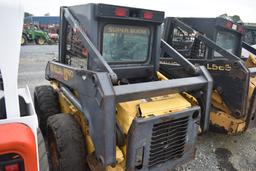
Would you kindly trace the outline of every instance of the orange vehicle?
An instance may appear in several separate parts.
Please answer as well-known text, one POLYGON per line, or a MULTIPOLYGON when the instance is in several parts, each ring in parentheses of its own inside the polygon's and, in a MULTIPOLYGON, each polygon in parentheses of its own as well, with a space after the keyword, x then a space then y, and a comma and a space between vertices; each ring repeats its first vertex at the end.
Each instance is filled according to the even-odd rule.
POLYGON ((30 94, 28 88, 17 88, 18 65, 20 49, 20 41, 22 30, 23 12, 22 8, 19 4, 18 0, 10 1, 4 0, 0 7, 0 14, 1 24, 8 28, 5 32, 0 33, 1 40, 0 41, 0 49, 1 53, 0 58, 0 129, 0 171, 45 171, 49 170, 47 157, 43 138, 38 127, 38 122, 30 94))

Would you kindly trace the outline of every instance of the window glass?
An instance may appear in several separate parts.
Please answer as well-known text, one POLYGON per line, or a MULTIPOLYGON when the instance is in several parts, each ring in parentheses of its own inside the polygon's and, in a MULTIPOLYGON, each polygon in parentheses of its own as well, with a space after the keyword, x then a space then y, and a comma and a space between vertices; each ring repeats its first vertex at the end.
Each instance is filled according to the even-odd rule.
MULTIPOLYGON (((216 40, 216 44, 223 48, 229 52, 234 54, 236 53, 236 49, 238 41, 238 37, 234 34, 229 32, 221 31, 220 30, 217 34, 216 40)), ((217 57, 222 57, 222 55, 217 52, 214 52, 214 56, 217 57)))
POLYGON ((252 43, 253 45, 253 40, 254 42, 253 37, 253 32, 251 31, 247 31, 245 35, 244 36, 244 41, 251 45, 252 43))
POLYGON ((146 61, 148 55, 150 40, 150 29, 147 27, 138 26, 120 25, 109 24, 104 27, 103 32, 102 57, 103 56, 107 61, 108 62, 115 62, 119 63, 126 62, 141 62, 146 61))

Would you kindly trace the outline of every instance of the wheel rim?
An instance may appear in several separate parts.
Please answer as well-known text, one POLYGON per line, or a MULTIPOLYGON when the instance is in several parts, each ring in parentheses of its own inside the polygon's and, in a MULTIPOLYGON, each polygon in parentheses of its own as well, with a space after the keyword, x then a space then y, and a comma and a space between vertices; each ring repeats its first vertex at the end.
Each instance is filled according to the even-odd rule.
POLYGON ((41 46, 42 45, 45 43, 45 40, 41 38, 39 38, 38 42, 41 46))
POLYGON ((25 42, 25 40, 23 36, 21 39, 21 44, 23 45, 25 42))

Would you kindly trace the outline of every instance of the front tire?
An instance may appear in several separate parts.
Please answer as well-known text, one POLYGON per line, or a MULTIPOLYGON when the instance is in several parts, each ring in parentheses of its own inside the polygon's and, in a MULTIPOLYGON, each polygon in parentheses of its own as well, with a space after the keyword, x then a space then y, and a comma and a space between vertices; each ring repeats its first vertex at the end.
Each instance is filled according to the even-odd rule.
POLYGON ((35 108, 39 121, 39 126, 44 136, 46 132, 47 121, 47 118, 52 115, 60 113, 60 111, 58 99, 57 94, 53 89, 51 86, 45 85, 43 86, 39 86, 35 88, 34 95, 34 100, 35 108))
POLYGON ((48 118, 47 123, 47 130, 48 148, 50 153, 50 157, 51 169, 53 171, 87 171, 88 169, 86 166, 86 151, 85 140, 81 129, 79 124, 72 115, 63 113, 57 114, 48 118))

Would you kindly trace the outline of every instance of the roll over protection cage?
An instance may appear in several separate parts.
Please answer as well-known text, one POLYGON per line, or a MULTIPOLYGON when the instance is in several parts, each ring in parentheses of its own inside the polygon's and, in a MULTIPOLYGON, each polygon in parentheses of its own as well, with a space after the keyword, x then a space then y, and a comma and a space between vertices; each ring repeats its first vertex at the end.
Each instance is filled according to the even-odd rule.
MULTIPOLYGON (((225 59, 232 62, 236 68, 241 70, 245 76, 244 78, 241 78, 241 80, 244 84, 244 88, 243 88, 241 96, 242 96, 242 100, 240 101, 239 102, 241 106, 240 113, 240 117, 242 116, 247 118, 246 127, 246 128, 256 126, 256 124, 253 120, 253 119, 256 115, 255 110, 256 112, 256 103, 253 105, 255 100, 255 103, 256 101, 256 93, 253 93, 253 99, 247 104, 248 93, 249 89, 249 85, 250 77, 256 75, 256 67, 248 68, 247 69, 244 63, 244 62, 241 58, 240 59, 241 55, 237 56, 221 47, 215 43, 215 42, 199 31, 196 30, 186 23, 182 21, 178 18, 170 17, 166 17, 165 22, 163 36, 162 36, 164 40, 171 44, 172 44, 172 40, 170 40, 171 36, 170 35, 170 31, 176 27, 178 27, 190 34, 194 34, 196 38, 206 45, 207 47, 208 48, 217 52, 222 55, 225 59)), ((244 48, 254 55, 256 56, 256 50, 245 42, 242 42, 242 38, 241 41, 241 47, 244 48)), ((190 59, 185 58, 188 60, 192 62, 199 62, 200 64, 204 64, 207 63, 205 59, 198 59, 188 58, 190 59)), ((163 58, 160 60, 173 60, 170 58, 163 58)), ((209 60, 214 60, 211 56, 209 57, 205 57, 209 60)), ((194 26, 199 23, 200 23, 200 18, 199 21, 195 21, 195 22, 194 26)), ((162 52, 163 56, 165 52, 162 52)), ((211 32, 209 29, 208 33, 211 32)), ((235 112, 237 111, 233 111, 231 112, 235 112)), ((211 29, 213 28, 208 28, 211 29)))
MULTIPOLYGON (((96 156, 101 162, 103 166, 116 164, 116 133, 115 129, 116 121, 115 115, 116 111, 116 103, 134 100, 141 99, 175 93, 194 91, 203 91, 206 102, 201 118, 201 123, 202 131, 204 132, 208 130, 209 122, 209 112, 212 87, 212 79, 205 67, 196 67, 183 57, 166 43, 162 39, 161 46, 168 54, 172 54, 176 60, 183 64, 190 71, 192 71, 192 77, 160 81, 156 81, 130 84, 124 85, 115 85, 118 80, 117 75, 103 57, 87 35, 76 18, 67 7, 62 7, 60 15, 61 19, 60 39, 59 48, 59 61, 49 61, 46 67, 46 80, 57 80, 60 84, 60 90, 70 101, 75 106, 82 112, 89 125, 89 132, 94 144, 96 156), (96 64, 101 66, 102 70, 98 71, 76 68, 65 64, 66 48, 66 37, 67 27, 68 23, 73 28, 78 29, 81 33, 80 37, 84 46, 88 49, 90 55, 89 58, 95 58, 97 62, 96 64), (77 98, 72 92, 74 90, 80 95, 77 98), (65 77, 65 73, 69 73, 68 76, 65 77)), ((158 44, 158 48, 160 48, 160 44, 158 44)), ((156 62, 154 65, 158 65, 156 62)))

